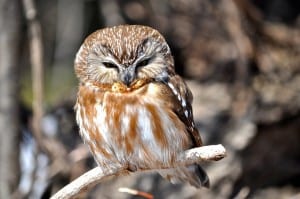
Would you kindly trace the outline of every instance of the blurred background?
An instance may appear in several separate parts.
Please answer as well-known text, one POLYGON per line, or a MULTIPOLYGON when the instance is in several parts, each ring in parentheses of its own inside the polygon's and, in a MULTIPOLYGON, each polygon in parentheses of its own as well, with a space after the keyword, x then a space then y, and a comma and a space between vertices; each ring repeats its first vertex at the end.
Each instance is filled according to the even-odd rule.
POLYGON ((210 189, 196 189, 186 184, 172 185, 155 173, 137 174, 115 178, 104 182, 80 197, 85 198, 143 198, 118 192, 118 188, 125 187, 150 193, 156 198, 178 199, 197 198, 210 199, 245 198, 266 199, 293 199, 300 198, 300 2, 296 0, 159 0, 36 0, 0 0, 0 198, 47 198, 68 183, 86 171, 96 166, 88 151, 79 137, 73 109, 76 100, 77 82, 73 69, 73 61, 76 53, 85 37, 97 29, 120 24, 142 24, 156 28, 165 36, 174 56, 177 72, 185 78, 194 95, 194 114, 197 126, 200 129, 205 145, 223 143, 229 155, 221 161, 204 164, 212 183, 210 189))

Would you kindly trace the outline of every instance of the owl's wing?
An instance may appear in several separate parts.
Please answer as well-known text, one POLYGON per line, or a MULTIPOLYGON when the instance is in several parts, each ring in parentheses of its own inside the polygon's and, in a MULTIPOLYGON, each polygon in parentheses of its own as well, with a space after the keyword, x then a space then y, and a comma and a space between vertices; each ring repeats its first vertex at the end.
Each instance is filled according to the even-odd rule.
POLYGON ((172 103, 174 111, 185 125, 194 143, 194 146, 197 147, 202 145, 202 141, 199 133, 197 127, 196 129, 193 117, 192 105, 193 97, 192 93, 182 78, 178 75, 175 75, 170 77, 170 78, 166 83, 167 85, 171 90, 175 97, 171 98, 173 99, 173 103, 172 103))
MULTIPOLYGON (((172 92, 173 96, 169 98, 171 100, 170 103, 173 110, 184 124, 186 125, 186 128, 193 142, 194 147, 198 147, 202 145, 202 141, 199 133, 196 127, 195 127, 192 110, 192 103, 193 97, 191 92, 182 78, 178 74, 170 77, 166 84, 172 92)), ((174 183, 182 181, 188 181, 192 185, 198 188, 202 186, 209 187, 209 179, 205 171, 201 167, 201 166, 197 164, 193 164, 186 167, 179 167, 161 172, 160 173, 162 176, 167 178, 174 183)))

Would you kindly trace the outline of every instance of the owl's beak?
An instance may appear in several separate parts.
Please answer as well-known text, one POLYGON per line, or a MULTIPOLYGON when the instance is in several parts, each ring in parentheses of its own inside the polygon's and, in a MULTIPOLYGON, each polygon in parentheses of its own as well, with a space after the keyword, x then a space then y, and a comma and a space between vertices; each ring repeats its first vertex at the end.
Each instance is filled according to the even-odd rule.
POLYGON ((131 86, 130 85, 133 81, 135 78, 135 71, 134 67, 127 67, 129 68, 124 68, 126 69, 122 71, 120 75, 120 78, 123 83, 127 86, 131 86))

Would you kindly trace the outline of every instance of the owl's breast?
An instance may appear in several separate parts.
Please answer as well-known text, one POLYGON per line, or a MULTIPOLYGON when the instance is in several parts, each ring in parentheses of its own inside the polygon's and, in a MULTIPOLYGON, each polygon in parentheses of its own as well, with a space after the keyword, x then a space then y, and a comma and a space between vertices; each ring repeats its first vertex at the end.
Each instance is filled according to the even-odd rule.
POLYGON ((189 147, 190 142, 184 125, 173 111, 167 105, 165 99, 160 97, 162 90, 154 84, 149 84, 149 86, 145 86, 141 89, 129 93, 107 92, 100 92, 94 91, 88 92, 83 88, 79 90, 77 105, 77 121, 80 127, 82 136, 89 145, 92 151, 97 158, 98 164, 107 164, 106 159, 114 159, 122 164, 130 163, 139 165, 139 168, 143 167, 147 168, 157 166, 159 162, 168 165, 176 158, 175 156, 189 147))

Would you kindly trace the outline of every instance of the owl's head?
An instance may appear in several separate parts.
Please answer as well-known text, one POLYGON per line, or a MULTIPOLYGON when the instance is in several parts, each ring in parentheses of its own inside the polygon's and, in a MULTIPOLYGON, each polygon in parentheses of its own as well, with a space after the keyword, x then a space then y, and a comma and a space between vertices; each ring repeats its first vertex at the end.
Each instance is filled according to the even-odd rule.
POLYGON ((169 74, 174 72, 174 64, 169 47, 162 35, 156 30, 147 26, 131 25, 122 25, 109 28, 102 29, 95 32, 88 36, 80 48, 75 59, 75 71, 81 82, 94 82, 106 84, 111 84, 117 82, 121 82, 128 86, 135 80, 153 78, 151 79, 162 78, 167 78, 169 74))

